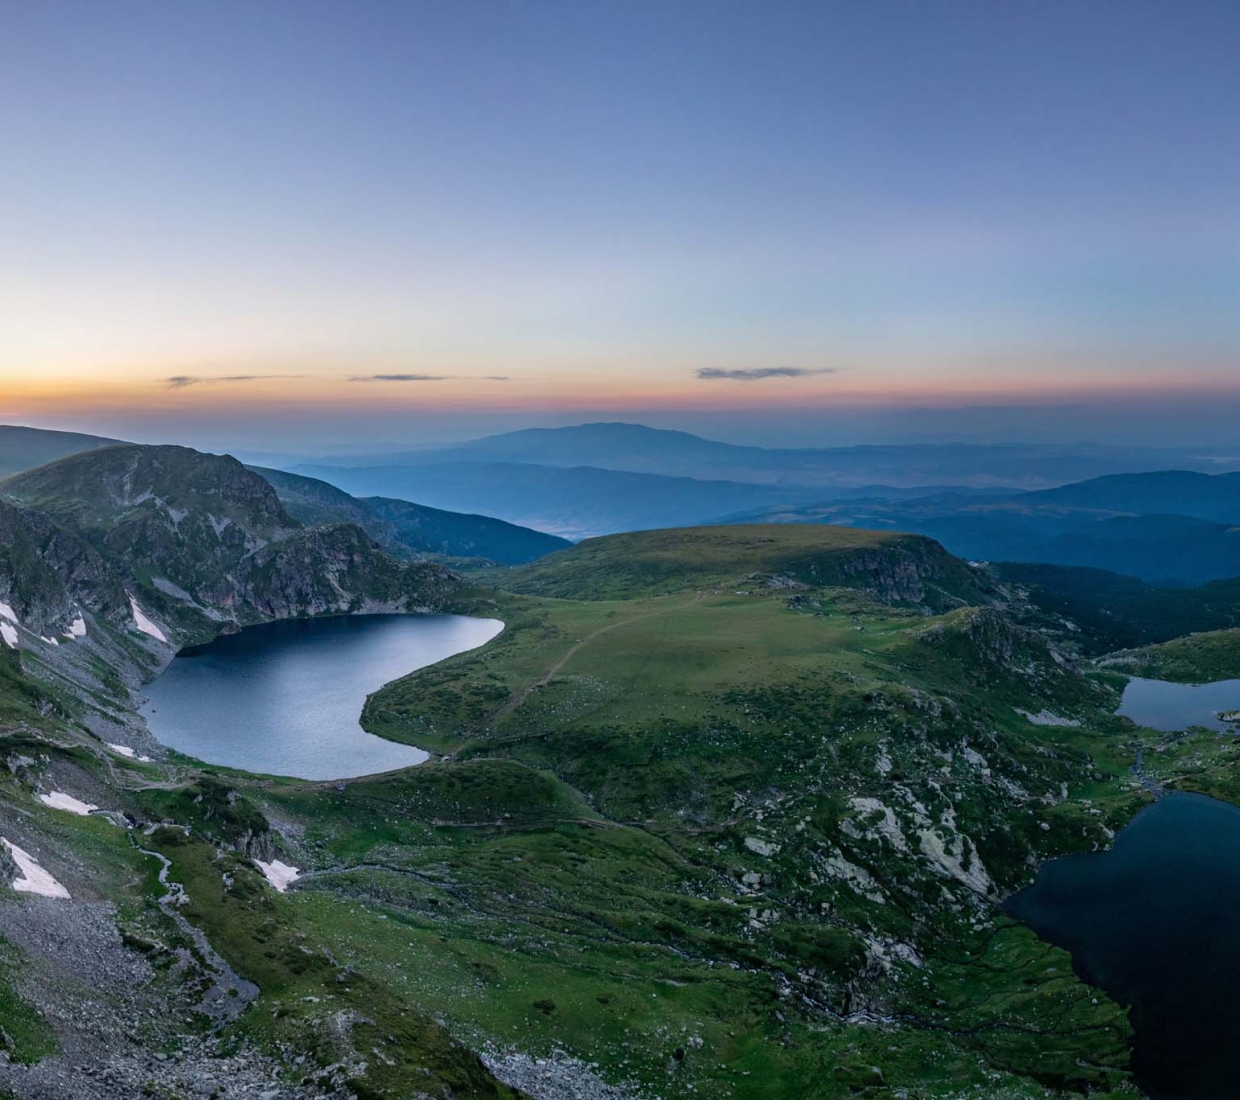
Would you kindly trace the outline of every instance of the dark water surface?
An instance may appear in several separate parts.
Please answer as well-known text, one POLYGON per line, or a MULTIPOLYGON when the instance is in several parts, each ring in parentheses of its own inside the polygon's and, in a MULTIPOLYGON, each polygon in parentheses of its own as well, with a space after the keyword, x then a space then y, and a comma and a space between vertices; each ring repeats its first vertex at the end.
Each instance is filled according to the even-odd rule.
POLYGON ((1125 687, 1118 713, 1130 718, 1139 725, 1162 731, 1179 731, 1194 725, 1223 731, 1236 732, 1240 727, 1236 722, 1224 722, 1219 714, 1240 709, 1240 680, 1235 679, 1202 684, 1188 684, 1157 680, 1132 678, 1125 687))
POLYGON ((1157 1100, 1223 1100, 1240 1097, 1240 809, 1206 797, 1175 792, 1158 800, 1118 833, 1111 852, 1069 856, 1044 865, 1034 885, 1009 899, 1007 911, 1031 926, 1042 938, 1070 950, 1078 974, 1130 1008, 1135 1031, 1134 1064, 1139 1083, 1157 1100))
POLYGON ((316 779, 355 777, 422 763, 428 756, 423 750, 381 739, 362 730, 358 722, 367 695, 407 673, 482 644, 503 629, 500 621, 459 616, 370 615, 283 621, 256 626, 182 652, 146 690, 149 700, 141 711, 159 742, 206 762, 258 772, 316 779))

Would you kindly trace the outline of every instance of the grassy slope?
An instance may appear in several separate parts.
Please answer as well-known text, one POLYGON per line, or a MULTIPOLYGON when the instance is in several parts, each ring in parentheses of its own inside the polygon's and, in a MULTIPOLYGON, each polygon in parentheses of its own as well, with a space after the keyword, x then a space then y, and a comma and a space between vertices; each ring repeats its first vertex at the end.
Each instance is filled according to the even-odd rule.
POLYGON ((837 584, 883 590, 882 597, 955 606, 981 597, 979 582, 973 571, 927 538, 838 527, 785 527, 777 525, 740 525, 732 527, 698 527, 636 532, 589 540, 525 567, 493 577, 504 589, 519 593, 587 599, 626 599, 775 578, 813 585, 837 584))
POLYGON ((116 440, 77 433, 53 431, 19 426, 3 425, 0 429, 0 477, 7 477, 79 452, 116 444, 116 440))
MULTIPOLYGON (((987 614, 961 610, 934 621, 840 588, 754 588, 605 600, 510 597, 500 613, 510 625, 493 644, 383 689, 367 706, 368 728, 451 754, 438 775, 509 761, 535 784, 555 784, 580 807, 537 828, 492 805, 475 813, 470 797, 435 810, 383 783, 350 785, 313 832, 337 867, 377 862, 393 867, 388 882, 348 880, 368 903, 345 919, 337 891, 320 880, 295 895, 316 927, 335 929, 342 950, 374 954, 464 1030, 546 1054, 556 1044, 601 1063, 612 1080, 631 1076, 666 1095, 851 1095, 869 1079, 939 1097, 983 1087, 993 1096, 1041 1095, 1041 1084, 1105 1087, 1123 1080, 1125 1021, 1116 1008, 1077 983, 1064 955, 1046 947, 915 857, 850 831, 863 824, 849 797, 885 798, 906 836, 917 836, 912 808, 893 789, 916 790, 933 822, 952 810, 1002 888, 1028 880, 1028 862, 1089 844, 1140 802, 1122 775, 1130 757, 1117 738, 1092 729, 1031 727, 1013 705, 1095 715, 1099 689, 1056 671, 1034 636, 1008 632, 987 614), (867 898, 825 871, 831 852, 868 871, 882 900, 867 898), (923 967, 877 964, 874 945, 913 947, 923 967), (879 1029, 839 1019, 863 1007, 901 1022, 879 1029), (993 783, 998 775, 1029 788, 1029 800, 1011 801, 993 783), (986 777, 962 755, 962 737, 986 755, 986 777), (1043 664, 1033 677, 1011 673, 1004 663, 1043 664), (750 849, 747 836, 781 846, 769 856, 750 849), (1056 797, 1063 782, 1073 797, 1045 808, 1037 796, 1056 797), (410 935, 427 950, 406 954, 410 935)), ((541 572, 562 592, 573 575, 591 597, 618 591, 640 536, 584 545, 582 567, 550 558, 541 572), (600 553, 610 542, 621 562, 600 553)), ((688 572, 713 583, 806 559, 801 539, 779 549, 742 533, 731 562, 722 543, 688 572)), ((304 794, 276 796, 279 813, 310 814, 304 794)), ((664 570, 638 589, 667 590, 675 583, 664 570)), ((646 535, 661 556, 668 539, 646 535)))
MULTIPOLYGON (((143 813, 192 825, 192 838, 155 834, 218 950, 264 987, 264 999, 243 1020, 244 1033, 275 1051, 312 1050, 319 1065, 335 1056, 324 1031, 334 1013, 360 1011, 370 1022, 354 1038, 393 1057, 373 1062, 375 1095, 402 1095, 426 1070, 464 1096, 501 1094, 429 1016, 472 1045, 547 1055, 560 1048, 662 1097, 1045 1097, 1046 1088, 1126 1092, 1126 1019, 1119 1008, 1075 979, 1067 956, 1002 918, 994 898, 1028 880, 1036 861, 1103 842, 1144 797, 1127 772, 1139 739, 1162 776, 1182 786, 1240 795, 1236 761, 1206 741, 1148 735, 1108 716, 1114 693, 1058 667, 1037 635, 1010 627, 999 614, 962 607, 939 616, 874 601, 866 587, 908 606, 907 586, 869 583, 872 570, 921 579, 923 595, 945 603, 987 595, 972 571, 916 541, 852 532, 824 546, 822 529, 779 528, 780 538, 738 528, 722 542, 709 533, 685 532, 692 552, 678 563, 664 532, 608 540, 513 575, 523 588, 552 584, 561 595, 501 595, 497 614, 509 625, 494 642, 384 688, 367 705, 367 727, 447 754, 447 759, 403 773, 334 785, 230 776, 242 800, 204 784, 134 795, 143 813), (258 834, 310 873, 291 894, 275 898, 235 855, 214 855, 258 834), (926 861, 924 831, 958 852, 963 874, 981 860, 998 888, 984 899, 926 861), (1080 727, 1034 727, 1015 708, 1076 717, 1080 727), (838 871, 843 860, 867 877, 859 889, 838 871)), ((154 887, 145 881, 130 900, 147 905, 154 887)))
POLYGON ((1188 683, 1199 683, 1240 677, 1240 628, 1189 635, 1156 645, 1120 652, 1108 658, 1106 665, 1136 676, 1188 683))

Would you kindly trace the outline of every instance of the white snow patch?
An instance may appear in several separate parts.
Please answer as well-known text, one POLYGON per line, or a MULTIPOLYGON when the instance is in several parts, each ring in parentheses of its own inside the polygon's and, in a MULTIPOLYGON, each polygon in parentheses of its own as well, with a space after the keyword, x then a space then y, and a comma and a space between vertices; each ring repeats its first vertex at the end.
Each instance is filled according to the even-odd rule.
POLYGON ((20 621, 10 605, 0 601, 0 618, 3 618, 15 625, 20 625, 20 621))
POLYGON ((15 627, 7 622, 0 622, 0 635, 10 648, 17 649, 19 644, 19 636, 15 627))
POLYGON ((132 595, 129 595, 134 623, 138 630, 166 644, 168 639, 161 629, 145 615, 132 595))
POLYGON ((58 647, 60 643, 55 637, 44 636, 40 636, 40 639, 47 644, 58 647))
POLYGON ((278 892, 283 893, 292 882, 296 881, 300 873, 299 868, 287 865, 278 860, 267 862, 255 859, 255 863, 268 881, 278 892))
POLYGON ((54 791, 48 794, 39 794, 39 800, 49 807, 62 810, 82 816, 86 816, 100 807, 82 801, 62 792, 54 791))
POLYGON ((0 837, 0 841, 9 852, 21 873, 21 877, 14 879, 11 884, 13 889, 20 892, 26 892, 48 897, 70 899, 69 893, 57 880, 41 867, 36 859, 4 837, 0 837))
POLYGON ((85 620, 80 616, 74 619, 66 636, 70 639, 84 637, 87 632, 85 620))
POLYGON ((149 762, 151 757, 144 755, 140 755, 136 754, 134 749, 128 746, 114 743, 106 743, 109 748, 123 756, 143 762, 149 762))

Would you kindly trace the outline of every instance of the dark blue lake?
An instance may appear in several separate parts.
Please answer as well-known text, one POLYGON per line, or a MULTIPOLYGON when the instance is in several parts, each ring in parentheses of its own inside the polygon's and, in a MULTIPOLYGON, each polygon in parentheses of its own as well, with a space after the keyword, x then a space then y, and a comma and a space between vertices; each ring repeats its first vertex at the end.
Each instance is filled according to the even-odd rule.
POLYGON ((1053 861, 1042 867, 1034 885, 1009 899, 1007 912, 1030 925, 1041 937, 1070 951, 1079 976, 1128 1006, 1135 1031, 1134 1066, 1139 1083, 1156 1100, 1223 1100, 1240 1096, 1240 1010, 1236 1009, 1240 979, 1240 809, 1206 797, 1173 792, 1144 810, 1117 837, 1109 852, 1076 855, 1053 861))
POLYGON ((258 772, 310 779, 348 778, 420 764, 428 755, 422 750, 382 739, 360 729, 359 720, 366 697, 388 682, 453 655, 480 646, 503 629, 499 621, 461 616, 371 615, 281 621, 252 627, 182 652, 146 690, 149 700, 140 710, 159 742, 206 762, 258 772))

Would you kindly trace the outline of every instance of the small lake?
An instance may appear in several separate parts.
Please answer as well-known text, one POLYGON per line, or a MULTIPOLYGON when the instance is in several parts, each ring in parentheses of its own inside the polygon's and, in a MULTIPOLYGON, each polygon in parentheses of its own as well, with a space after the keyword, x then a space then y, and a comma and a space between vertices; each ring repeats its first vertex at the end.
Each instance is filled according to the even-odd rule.
POLYGON ((503 624, 496 620, 450 615, 366 615, 280 621, 256 626, 180 652, 163 674, 145 688, 149 701, 140 709, 155 737, 163 744, 205 762, 257 772, 309 779, 349 778, 412 766, 428 759, 424 750, 386 740, 361 730, 359 719, 367 696, 388 682, 453 655, 480 646, 500 632, 503 624))
POLYGON ((1218 716, 1222 712, 1240 710, 1240 680, 1235 679, 1203 684, 1189 684, 1134 678, 1126 685, 1118 712, 1142 726, 1163 731, 1179 731, 1195 725, 1228 732, 1240 732, 1240 727, 1234 722, 1225 722, 1218 716))
POLYGON ((1144 810, 1116 836, 1112 851, 1068 856, 1043 866, 1034 885, 1008 900, 1007 911, 1033 928, 1041 938, 1067 949, 1080 976, 1128 1006, 1135 1031, 1134 1066, 1139 1083, 1155 1100, 1218 1100, 1240 1096, 1240 1012, 1235 1011, 1240 978, 1240 808, 1198 795, 1171 793, 1144 810))

